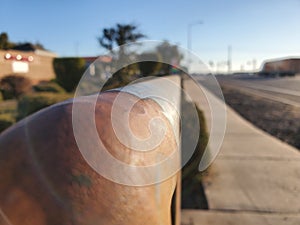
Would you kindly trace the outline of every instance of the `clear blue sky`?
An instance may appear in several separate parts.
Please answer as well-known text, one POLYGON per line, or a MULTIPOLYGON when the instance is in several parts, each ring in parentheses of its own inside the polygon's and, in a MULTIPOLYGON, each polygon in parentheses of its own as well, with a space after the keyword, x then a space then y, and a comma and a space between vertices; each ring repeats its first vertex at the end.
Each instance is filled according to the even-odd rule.
POLYGON ((219 62, 227 60, 227 46, 232 44, 233 69, 240 70, 242 63, 246 70, 252 68, 247 62, 256 59, 258 68, 264 59, 289 56, 300 56, 300 0, 253 0, 249 1, 235 0, 201 0, 181 1, 177 0, 171 1, 155 0, 147 1, 135 0, 117 1, 87 0, 83 1, 67 0, 38 1, 10 0, 1 0, 0 13, 0 32, 8 32, 11 41, 18 42, 30 41, 42 43, 45 47, 61 56, 73 56, 77 54, 86 56, 99 55, 105 51, 98 46, 97 37, 101 35, 101 30, 105 27, 110 27, 117 23, 129 23, 133 22, 139 25, 140 31, 146 34, 149 39, 162 40, 166 39, 173 43, 186 47, 187 39, 187 24, 199 20, 203 20, 205 24, 192 27, 192 49, 206 64, 210 61, 219 62))

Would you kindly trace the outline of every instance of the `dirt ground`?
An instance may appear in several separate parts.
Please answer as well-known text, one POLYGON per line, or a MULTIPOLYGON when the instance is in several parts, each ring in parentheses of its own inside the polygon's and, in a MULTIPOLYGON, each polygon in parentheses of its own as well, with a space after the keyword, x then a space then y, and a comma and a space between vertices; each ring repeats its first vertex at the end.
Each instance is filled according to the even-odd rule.
POLYGON ((276 137, 285 142, 299 149, 300 149, 300 109, 292 106, 262 98, 256 96, 252 96, 241 91, 228 86, 222 85, 223 92, 226 103, 246 119, 261 129, 276 137))

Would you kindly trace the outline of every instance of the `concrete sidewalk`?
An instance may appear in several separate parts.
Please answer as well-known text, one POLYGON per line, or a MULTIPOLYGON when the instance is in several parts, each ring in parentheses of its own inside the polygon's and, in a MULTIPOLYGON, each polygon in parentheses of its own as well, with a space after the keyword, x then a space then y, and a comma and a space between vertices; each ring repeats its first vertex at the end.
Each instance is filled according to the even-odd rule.
MULTIPOLYGON (((204 179, 204 186, 210 210, 206 211, 188 210, 183 210, 182 217, 182 224, 187 225, 210 225, 241 224, 246 225, 254 224, 259 225, 272 224, 272 225, 291 224, 300 225, 300 155, 299 151, 253 126, 238 115, 231 109, 227 106, 227 128, 223 144, 220 152, 209 171, 209 176, 204 179)), ((196 95, 195 86, 189 81, 185 82, 185 86, 189 93, 203 111, 207 120, 210 120, 210 113, 207 102, 203 96, 196 95)))

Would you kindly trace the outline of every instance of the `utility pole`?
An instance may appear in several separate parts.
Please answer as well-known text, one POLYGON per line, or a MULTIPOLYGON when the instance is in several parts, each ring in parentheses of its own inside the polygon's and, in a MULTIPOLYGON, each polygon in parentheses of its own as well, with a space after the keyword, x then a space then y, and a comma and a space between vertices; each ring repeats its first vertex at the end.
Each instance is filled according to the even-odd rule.
POLYGON ((232 47, 230 44, 228 47, 228 57, 227 62, 228 70, 228 74, 230 74, 232 70, 232 47))
POLYGON ((257 63, 256 59, 253 59, 252 64, 253 62, 253 75, 256 71, 256 65, 257 63))
MULTIPOLYGON (((189 23, 187 29, 187 47, 188 51, 192 51, 192 39, 191 41, 192 33, 192 27, 196 25, 200 25, 204 23, 201 21, 197 21, 195 22, 189 23)), ((190 55, 188 52, 188 67, 190 67, 190 62, 191 64, 190 60, 191 61, 190 55)))

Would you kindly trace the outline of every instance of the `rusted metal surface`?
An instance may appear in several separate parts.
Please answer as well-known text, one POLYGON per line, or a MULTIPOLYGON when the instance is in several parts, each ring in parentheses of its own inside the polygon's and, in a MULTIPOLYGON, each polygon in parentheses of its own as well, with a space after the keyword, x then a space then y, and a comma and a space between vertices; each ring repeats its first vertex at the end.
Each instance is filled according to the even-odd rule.
MULTIPOLYGON (((111 181, 95 171, 87 162, 79 150, 72 129, 72 101, 67 101, 48 108, 27 118, 1 134, 0 139, 0 206, 6 222, 16 225, 39 225, 72 224, 76 225, 117 224, 142 224, 146 225, 171 224, 171 201, 179 175, 175 173, 161 182, 145 186, 129 186, 111 181)), ((85 118, 80 122, 85 131, 87 139, 93 132, 86 122, 91 119, 95 120, 98 136, 102 140, 107 151, 115 158, 129 165, 140 166, 157 163, 158 155, 168 156, 171 152, 179 148, 179 131, 177 121, 168 112, 171 108, 158 100, 150 97, 144 98, 143 91, 139 92, 128 89, 127 91, 106 92, 99 95, 95 108, 94 118, 85 118), (112 110, 115 100, 120 94, 129 101, 136 102, 131 110, 128 123, 134 134, 141 138, 149 137, 148 123, 154 117, 159 117, 166 126, 166 134, 161 143, 153 150, 147 153, 136 151, 120 142, 111 123, 112 110)), ((176 224, 179 224, 180 200, 178 196, 176 224)), ((90 109, 84 102, 81 108, 83 114, 90 109)), ((119 121, 118 126, 121 130, 127 121, 119 121)), ((103 162, 103 166, 108 170, 112 169, 110 165, 103 162)), ((159 167, 164 171, 169 171, 170 167, 159 167)), ((122 176, 122 171, 116 169, 115 172, 122 176)), ((120 110, 127 105, 118 105, 120 110)), ((177 196, 181 195, 179 190, 177 196)))

